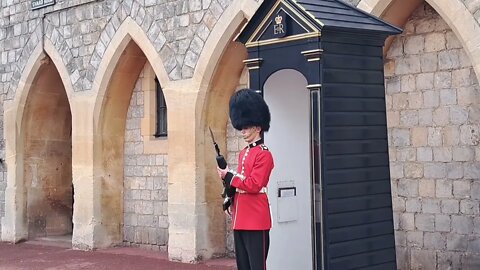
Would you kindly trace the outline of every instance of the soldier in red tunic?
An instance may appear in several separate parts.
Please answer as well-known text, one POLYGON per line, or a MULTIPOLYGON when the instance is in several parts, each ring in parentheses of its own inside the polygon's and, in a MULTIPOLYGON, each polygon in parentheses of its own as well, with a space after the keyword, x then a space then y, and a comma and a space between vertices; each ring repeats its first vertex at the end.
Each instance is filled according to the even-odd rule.
POLYGON ((235 93, 230 100, 230 118, 234 127, 242 133, 243 139, 249 144, 241 152, 239 156, 239 164, 237 170, 223 169, 217 168, 220 177, 226 180, 226 189, 236 190, 231 207, 236 259, 238 270, 266 270, 266 260, 269 248, 269 231, 271 227, 271 217, 269 203, 267 195, 267 186, 271 172, 274 166, 272 154, 264 144, 260 134, 269 130, 270 124, 270 114, 267 104, 259 94, 249 89, 242 89, 235 93))

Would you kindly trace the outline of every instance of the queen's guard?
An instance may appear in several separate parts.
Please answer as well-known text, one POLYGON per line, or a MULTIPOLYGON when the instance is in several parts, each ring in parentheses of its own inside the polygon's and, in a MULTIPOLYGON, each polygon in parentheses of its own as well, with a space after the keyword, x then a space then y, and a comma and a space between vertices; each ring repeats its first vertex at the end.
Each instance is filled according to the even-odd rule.
POLYGON ((243 138, 248 144, 240 153, 237 170, 230 169, 227 165, 225 169, 218 168, 219 176, 226 181, 226 189, 236 189, 231 208, 237 266, 238 270, 266 270, 266 260, 269 248, 269 232, 272 224, 267 191, 267 186, 274 164, 272 154, 264 144, 261 133, 268 131, 270 126, 270 111, 262 96, 251 89, 241 89, 230 98, 230 118, 234 128, 241 131, 243 138))

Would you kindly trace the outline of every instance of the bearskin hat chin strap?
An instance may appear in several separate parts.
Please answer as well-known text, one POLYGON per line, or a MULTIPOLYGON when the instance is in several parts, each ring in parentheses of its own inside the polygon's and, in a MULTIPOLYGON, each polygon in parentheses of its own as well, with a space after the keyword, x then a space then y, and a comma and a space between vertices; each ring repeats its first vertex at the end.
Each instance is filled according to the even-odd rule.
POLYGON ((271 118, 270 113, 268 106, 261 95, 250 89, 242 89, 233 94, 230 100, 229 106, 230 108, 230 117, 233 127, 238 130, 249 127, 258 126, 265 132, 269 130, 270 126, 270 122, 271 118))

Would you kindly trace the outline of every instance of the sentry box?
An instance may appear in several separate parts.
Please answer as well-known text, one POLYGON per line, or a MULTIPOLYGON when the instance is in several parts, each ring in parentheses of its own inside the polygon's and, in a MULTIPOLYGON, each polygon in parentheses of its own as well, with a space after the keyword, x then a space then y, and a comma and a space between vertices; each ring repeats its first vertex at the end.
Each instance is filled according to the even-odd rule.
POLYGON ((383 46, 388 35, 400 34, 402 30, 339 0, 265 0, 236 39, 248 48, 248 58, 244 61, 249 70, 250 88, 260 90, 270 107, 272 118, 270 131, 265 134, 265 142, 274 155, 275 167, 270 180, 269 189, 273 223, 268 261, 268 269, 288 270, 293 269, 396 269, 396 263, 387 134, 384 76, 383 46))

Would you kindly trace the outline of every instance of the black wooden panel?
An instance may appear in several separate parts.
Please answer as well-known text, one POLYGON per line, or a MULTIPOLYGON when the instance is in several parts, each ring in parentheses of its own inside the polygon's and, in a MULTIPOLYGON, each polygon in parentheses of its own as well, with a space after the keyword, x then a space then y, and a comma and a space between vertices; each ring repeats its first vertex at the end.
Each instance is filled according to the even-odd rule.
POLYGON ((354 97, 363 98, 385 98, 385 90, 384 86, 382 82, 375 84, 361 84, 363 85, 355 84, 337 83, 333 84, 329 83, 324 83, 323 86, 324 97, 349 97, 356 98, 354 97))
POLYGON ((393 261, 393 262, 382 263, 377 265, 372 265, 360 268, 355 268, 358 270, 387 270, 392 269, 396 270, 396 262, 393 261))
POLYGON ((392 270, 396 269, 395 260, 395 248, 387 248, 389 249, 377 250, 373 250, 372 252, 360 254, 339 258, 332 260, 330 265, 329 270, 339 270, 360 269, 363 267, 368 267, 370 266, 375 267, 378 265, 384 264, 382 270, 392 270))
POLYGON ((327 160, 325 162, 326 166, 328 166, 329 170, 349 169, 370 167, 387 166, 389 165, 389 157, 387 153, 381 152, 383 153, 369 154, 364 154, 364 153, 357 155, 343 155, 327 156, 327 160))
MULTIPOLYGON (((384 138, 379 140, 367 140, 345 141, 332 141, 324 143, 324 148, 328 155, 352 154, 371 153, 375 153, 388 152, 388 142, 384 138)), ((330 167, 327 168, 330 169, 330 167)))
POLYGON ((393 228, 392 222, 393 221, 390 220, 381 222, 369 224, 364 224, 356 226, 347 227, 343 228, 333 229, 330 232, 330 236, 329 241, 332 243, 344 242, 353 240, 382 235, 394 233, 393 228))
POLYGON ((353 212, 345 213, 333 214, 329 214, 329 221, 328 228, 333 229, 331 228, 345 227, 377 222, 391 220, 393 219, 393 212, 391 207, 385 207, 387 208, 374 209, 370 210, 353 212))
POLYGON ((352 183, 340 184, 336 183, 328 187, 328 191, 325 195, 329 200, 332 199, 351 197, 370 195, 385 193, 390 193, 391 189, 390 183, 384 180, 379 180, 375 181, 372 181, 356 183, 352 183))
POLYGON ((340 112, 334 113, 336 112, 331 112, 327 113, 324 113, 324 123, 323 123, 325 127, 339 127, 339 126, 343 127, 366 126, 380 126, 385 127, 386 120, 386 116, 385 112, 379 112, 375 113, 367 112, 356 112, 353 114, 350 112, 346 113, 340 112))
POLYGON ((372 209, 381 208, 392 206, 392 199, 390 193, 383 194, 369 195, 362 197, 358 197, 337 199, 333 199, 329 200, 328 213, 331 214, 350 212, 364 210, 372 209))
POLYGON ((322 47, 325 53, 324 56, 327 54, 341 54, 345 55, 370 56, 379 57, 378 51, 378 47, 366 46, 357 46, 350 44, 339 43, 333 42, 326 42, 322 39, 322 47))
POLYGON ((333 170, 325 170, 325 176, 324 181, 327 185, 343 183, 353 183, 373 181, 382 180, 387 181, 388 178, 388 184, 390 184, 390 180, 389 167, 385 166, 386 167, 381 167, 361 168, 355 169, 333 170))
POLYGON ((387 129, 383 126, 348 126, 346 127, 329 127, 325 128, 324 133, 325 139, 329 141, 336 140, 334 141, 351 140, 361 138, 368 139, 366 140, 373 139, 388 139, 387 129))
POLYGON ((324 75, 324 83, 333 83, 337 82, 346 83, 353 83, 364 84, 377 83, 384 79, 382 71, 362 70, 357 70, 335 69, 324 69, 323 73, 324 75))
POLYGON ((330 244, 330 250, 332 258, 333 259, 338 257, 342 257, 361 253, 365 253, 373 249, 383 249, 395 247, 395 243, 391 241, 391 237, 388 235, 380 235, 382 236, 377 236, 356 240, 346 242, 342 242, 337 244, 330 244))
POLYGON ((383 60, 381 57, 375 56, 368 57, 364 56, 356 56, 337 54, 327 54, 322 57, 323 68, 342 69, 349 69, 347 70, 356 69, 364 69, 369 66, 372 70, 381 71, 383 70, 378 68, 383 64, 383 60))
POLYGON ((386 110, 385 100, 380 98, 344 98, 346 97, 340 98, 332 97, 324 102, 324 111, 327 112, 385 112, 386 110))

